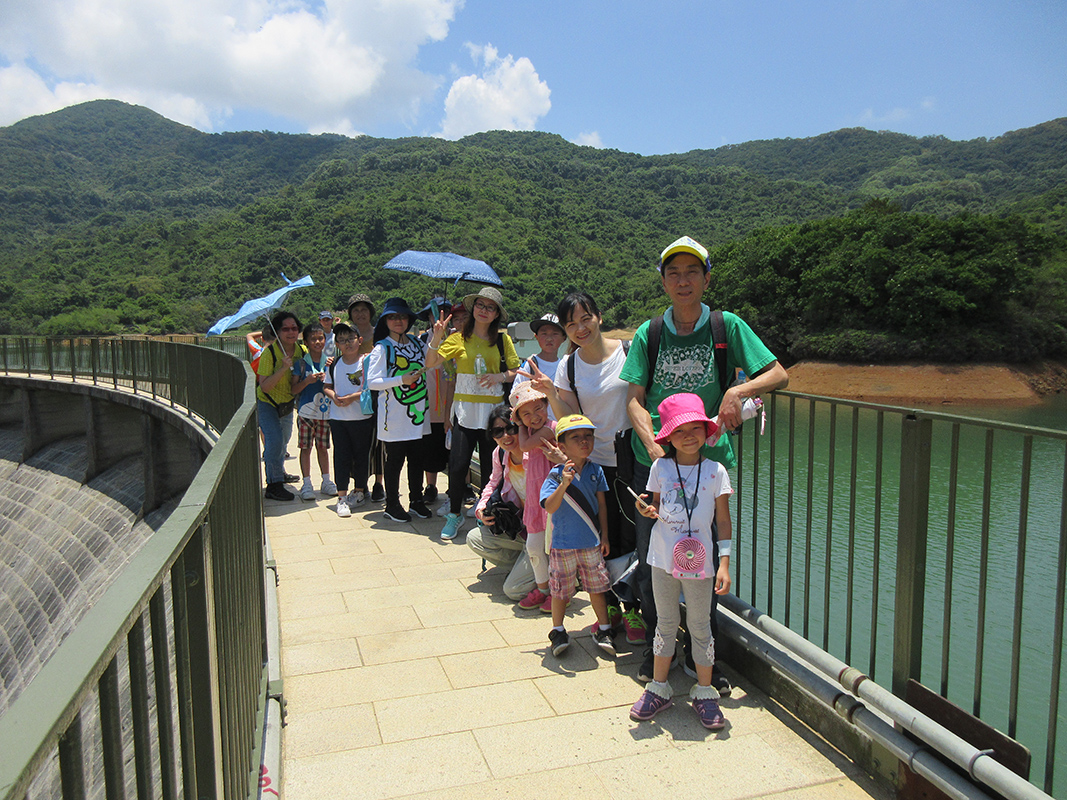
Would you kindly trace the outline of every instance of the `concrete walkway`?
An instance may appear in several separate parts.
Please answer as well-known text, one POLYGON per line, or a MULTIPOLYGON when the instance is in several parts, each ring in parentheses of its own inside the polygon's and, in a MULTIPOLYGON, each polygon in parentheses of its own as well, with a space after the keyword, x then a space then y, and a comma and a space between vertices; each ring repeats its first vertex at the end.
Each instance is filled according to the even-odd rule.
POLYGON ((282 796, 291 800, 358 798, 598 798, 654 800, 681 792, 718 799, 768 797, 784 800, 886 797, 851 762, 726 667, 736 685, 732 696, 721 701, 729 726, 717 734, 703 729, 685 699, 692 681, 678 667, 670 672, 676 703, 651 722, 632 723, 627 711, 643 690, 635 678, 642 657, 617 636, 618 656, 604 655, 585 632, 596 618, 580 594, 567 612, 572 647, 557 660, 547 649, 548 616, 521 610, 501 593, 504 571, 491 568, 481 575, 481 562, 464 543, 464 534, 452 543, 440 541, 441 518, 402 524, 384 519, 381 505, 368 503, 346 520, 336 517, 333 497, 314 502, 266 503, 267 528, 278 566, 284 686, 288 717, 284 735, 282 796))

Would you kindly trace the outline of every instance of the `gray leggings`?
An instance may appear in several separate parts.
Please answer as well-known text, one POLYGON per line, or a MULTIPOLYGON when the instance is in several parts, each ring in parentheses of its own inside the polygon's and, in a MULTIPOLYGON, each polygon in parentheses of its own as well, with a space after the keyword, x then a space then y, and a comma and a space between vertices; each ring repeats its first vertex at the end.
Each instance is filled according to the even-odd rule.
POLYGON ((714 578, 698 580, 683 580, 674 578, 670 573, 657 567, 651 567, 652 586, 658 617, 652 649, 655 656, 669 656, 673 654, 680 620, 680 595, 684 590, 686 605, 686 625, 692 639, 692 651, 694 664, 711 667, 714 663, 714 645, 710 624, 710 614, 715 582, 714 578))

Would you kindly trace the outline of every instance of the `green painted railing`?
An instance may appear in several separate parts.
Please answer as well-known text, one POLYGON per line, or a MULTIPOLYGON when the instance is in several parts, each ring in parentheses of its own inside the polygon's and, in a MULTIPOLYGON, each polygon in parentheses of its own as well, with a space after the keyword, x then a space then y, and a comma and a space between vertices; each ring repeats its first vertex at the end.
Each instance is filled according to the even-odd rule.
POLYGON ((1064 642, 1065 582, 1067 575, 1067 432, 937 413, 779 392, 767 396, 767 429, 761 437, 755 421, 747 422, 739 437, 734 558, 734 593, 829 652, 901 694, 911 677, 1029 747, 1034 758, 1029 780, 1049 794, 1067 780, 1067 750, 1061 743, 1064 642))
POLYGON ((159 340, 0 338, 0 376, 49 377, 49 392, 88 383, 115 393, 135 393, 173 411, 187 425, 198 426, 213 444, 174 511, 124 568, 0 719, 0 798, 36 796, 59 786, 63 797, 97 796, 102 780, 108 797, 237 798, 252 796, 258 788, 263 719, 267 698, 263 524, 253 376, 241 360, 218 350, 159 340))

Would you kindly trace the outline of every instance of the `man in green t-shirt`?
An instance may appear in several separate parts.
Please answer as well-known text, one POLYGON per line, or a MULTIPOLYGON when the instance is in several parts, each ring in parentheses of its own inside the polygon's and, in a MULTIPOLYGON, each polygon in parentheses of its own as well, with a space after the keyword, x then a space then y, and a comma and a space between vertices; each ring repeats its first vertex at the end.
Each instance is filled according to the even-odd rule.
MULTIPOLYGON (((745 322, 732 313, 722 312, 726 332, 728 384, 739 368, 749 376, 749 381, 730 387, 723 395, 713 353, 710 308, 700 301, 711 280, 707 249, 687 235, 670 244, 659 256, 662 285, 672 305, 664 314, 656 364, 649 364, 648 351, 649 321, 642 324, 637 330, 620 377, 631 384, 628 393, 628 412, 633 425, 633 447, 635 458, 633 489, 639 494, 645 491, 652 461, 663 456, 665 450, 653 441, 660 428, 658 406, 666 397, 679 392, 695 393, 703 399, 706 413, 731 430, 740 425, 743 400, 788 385, 787 371, 745 322)), ((657 619, 647 558, 652 519, 636 514, 638 566, 638 592, 642 616, 650 632, 655 630, 657 619)), ((704 449, 705 457, 722 463, 729 469, 737 465, 730 437, 724 435, 714 447, 704 449)), ((638 679, 651 680, 652 656, 648 651, 638 679)), ((721 694, 730 692, 726 677, 716 668, 715 683, 721 694)), ((712 609, 713 632, 716 628, 714 602, 712 609)))

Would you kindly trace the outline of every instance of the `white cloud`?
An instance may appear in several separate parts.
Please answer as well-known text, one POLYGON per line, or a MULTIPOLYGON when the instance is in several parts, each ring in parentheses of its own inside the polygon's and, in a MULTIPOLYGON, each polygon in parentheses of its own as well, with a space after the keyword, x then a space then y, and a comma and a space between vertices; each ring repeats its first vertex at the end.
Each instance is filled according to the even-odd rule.
POLYGON ((484 66, 481 75, 474 74, 461 76, 453 82, 445 101, 445 115, 442 128, 438 135, 447 139, 457 139, 476 132, 491 130, 532 130, 540 117, 548 113, 551 107, 549 86, 539 76, 530 60, 525 57, 515 58, 510 54, 502 58, 491 44, 481 47, 467 44, 475 63, 482 62, 484 66))
POLYGON ((859 117, 858 124, 865 127, 874 128, 881 128, 888 125, 897 125, 912 119, 919 113, 929 113, 936 110, 936 98, 926 97, 921 100, 915 108, 897 107, 882 113, 877 113, 871 108, 865 109, 859 117))
POLYGON ((415 59, 422 44, 443 39, 463 0, 135 0, 52 0, 42 3, 20 2, 3 2, 5 19, 0 35, 0 81, 0 125, 33 113, 41 113, 84 99, 110 97, 148 105, 166 115, 210 130, 237 108, 250 108, 303 122, 309 129, 344 128, 349 132, 383 119, 399 119, 411 123, 439 86, 439 78, 418 71, 415 59))
POLYGON ((576 138, 572 140, 574 144, 602 149, 604 146, 598 131, 580 133, 576 138))
POLYGON ((190 97, 164 93, 129 90, 109 91, 96 84, 80 82, 58 82, 51 86, 37 73, 22 63, 0 69, 0 126, 5 126, 27 117, 45 114, 76 104, 98 99, 117 99, 134 104, 149 107, 170 119, 185 124, 205 129, 210 127, 210 114, 202 103, 190 97))

